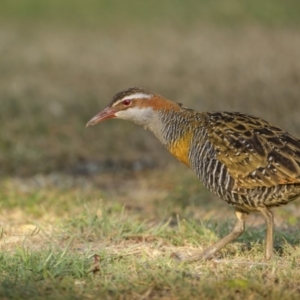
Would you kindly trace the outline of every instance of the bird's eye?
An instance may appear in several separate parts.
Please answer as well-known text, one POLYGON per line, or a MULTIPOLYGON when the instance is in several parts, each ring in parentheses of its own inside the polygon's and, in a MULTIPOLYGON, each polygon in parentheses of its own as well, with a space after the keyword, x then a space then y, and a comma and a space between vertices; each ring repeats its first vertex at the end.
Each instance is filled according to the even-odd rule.
POLYGON ((131 100, 124 100, 122 101, 123 105, 128 106, 131 104, 131 100))

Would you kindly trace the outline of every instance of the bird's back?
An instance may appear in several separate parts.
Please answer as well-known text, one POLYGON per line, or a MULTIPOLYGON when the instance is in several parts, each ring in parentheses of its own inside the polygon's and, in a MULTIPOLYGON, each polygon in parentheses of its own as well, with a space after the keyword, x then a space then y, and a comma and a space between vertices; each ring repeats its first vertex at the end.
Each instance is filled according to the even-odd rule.
POLYGON ((286 203, 296 198, 300 193, 300 140, 279 128, 259 118, 233 112, 199 113, 182 108, 180 112, 171 118, 167 127, 170 136, 173 140, 169 149, 177 158, 191 167, 196 173, 205 186, 224 200, 236 206, 240 206, 250 210, 260 205, 275 206, 286 203), (172 137, 171 132, 175 132, 172 137))

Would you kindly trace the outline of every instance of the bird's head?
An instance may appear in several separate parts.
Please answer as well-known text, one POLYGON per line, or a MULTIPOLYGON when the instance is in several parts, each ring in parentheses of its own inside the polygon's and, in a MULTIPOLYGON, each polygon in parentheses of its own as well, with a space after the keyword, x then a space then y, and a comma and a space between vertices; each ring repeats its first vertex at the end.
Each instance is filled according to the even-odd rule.
POLYGON ((137 124, 145 126, 149 126, 154 120, 155 112, 163 107, 170 105, 171 101, 169 101, 154 93, 141 88, 134 87, 122 91, 116 94, 113 98, 109 105, 106 107, 96 115, 87 123, 87 127, 91 126, 108 119, 117 118, 131 121, 137 124))

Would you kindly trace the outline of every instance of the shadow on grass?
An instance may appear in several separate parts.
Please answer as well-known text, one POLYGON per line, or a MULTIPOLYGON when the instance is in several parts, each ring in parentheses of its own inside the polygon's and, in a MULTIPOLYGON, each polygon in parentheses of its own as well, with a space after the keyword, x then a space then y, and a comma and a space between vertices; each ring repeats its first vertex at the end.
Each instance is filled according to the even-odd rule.
MULTIPOLYGON (((193 244, 197 246, 201 245, 202 248, 206 248, 225 236, 230 233, 234 226, 235 220, 231 219, 227 221, 214 219, 204 220, 185 219, 179 220, 177 216, 172 216, 169 221, 169 225, 176 231, 180 231, 180 236, 174 236, 174 233, 163 233, 162 235, 170 240, 175 245, 183 247, 184 243, 193 244)), ((257 253, 263 259, 264 256, 266 228, 265 224, 254 225, 246 226, 245 232, 238 238, 224 247, 224 251, 233 255, 239 254, 242 256, 248 255, 249 251, 257 253)), ((287 226, 274 227, 274 248, 276 255, 282 256, 291 255, 293 254, 295 247, 300 245, 300 234, 297 226, 287 226)), ((300 224, 300 218, 298 218, 296 223, 300 224)))
POLYGON ((55 281, 54 283, 51 279, 39 281, 28 280, 24 281, 18 280, 14 280, 6 278, 0 284, 0 298, 3 299, 67 299, 84 299, 83 295, 74 287, 74 280, 69 281, 65 279, 61 282, 55 281))

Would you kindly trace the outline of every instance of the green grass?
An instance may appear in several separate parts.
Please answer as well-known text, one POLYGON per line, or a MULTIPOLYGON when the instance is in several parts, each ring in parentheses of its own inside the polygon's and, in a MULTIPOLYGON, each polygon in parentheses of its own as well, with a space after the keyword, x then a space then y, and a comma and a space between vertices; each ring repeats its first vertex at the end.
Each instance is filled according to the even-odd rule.
POLYGON ((225 2, 221 0, 207 1, 194 1, 190 0, 186 1, 159 1, 143 2, 135 0, 126 1, 126 2, 118 0, 108 1, 103 0, 99 1, 92 0, 88 1, 58 1, 56 0, 44 2, 33 0, 24 1, 20 0, 4 0, 1 5, 0 16, 5 19, 19 20, 27 22, 39 21, 40 22, 66 24, 95 26, 100 25, 121 27, 125 24, 158 24, 170 23, 176 26, 184 26, 199 23, 209 23, 223 25, 259 24, 275 26, 292 26, 299 25, 300 18, 299 16, 300 6, 298 1, 294 0, 283 1, 277 0, 260 1, 258 0, 231 0, 225 2))
MULTIPOLYGON (((34 254, 29 256, 21 250, 4 263, 13 271, 10 279, 6 279, 0 286, 0 295, 4 298, 15 299, 19 297, 35 299, 41 298, 45 299, 89 299, 95 297, 109 299, 137 299, 142 296, 148 299, 190 299, 194 298, 209 299, 217 295, 221 300, 230 297, 254 297, 259 300, 264 298, 273 299, 297 299, 297 272, 292 278, 290 273, 285 272, 280 268, 280 264, 275 264, 268 266, 251 266, 235 265, 223 266, 217 265, 212 268, 207 268, 207 264, 196 270, 190 266, 176 266, 167 259, 156 259, 154 263, 144 256, 136 258, 130 257, 123 257, 110 260, 104 253, 98 265, 93 265, 93 258, 89 258, 86 254, 80 257, 70 254, 58 253, 54 254, 49 251, 34 254), (286 281, 290 283, 284 290, 281 285, 286 281), (14 278, 14 273, 19 271, 19 278, 14 278), (246 274, 242 276, 236 275, 237 272, 246 274), (265 276, 259 276, 262 272, 265 276), (226 272, 227 276, 222 275, 226 272)), ((284 265, 293 268, 292 262, 284 265)))
MULTIPOLYGON (((17 181, 6 180, 1 187, 2 198, 8 197, 12 202, 2 202, 1 219, 4 224, 1 242, 0 271, 0 298, 5 299, 29 298, 34 299, 88 299, 98 297, 108 299, 138 299, 142 296, 146 299, 189 299, 198 298, 205 299, 218 298, 293 299, 299 298, 298 282, 299 274, 300 237, 297 225, 284 227, 284 221, 276 229, 275 244, 276 254, 274 260, 269 263, 263 262, 263 245, 265 225, 261 224, 262 219, 255 215, 249 222, 245 234, 235 242, 227 246, 211 262, 179 263, 171 258, 173 252, 180 252, 186 255, 200 251, 228 233, 233 226, 234 216, 224 212, 231 211, 227 205, 202 193, 203 188, 187 173, 181 171, 179 176, 172 170, 145 172, 142 178, 135 180, 140 189, 135 191, 144 199, 147 192, 163 173, 169 174, 169 181, 177 186, 188 185, 190 189, 199 194, 198 203, 193 203, 194 199, 186 200, 191 206, 184 209, 179 200, 175 201, 167 216, 166 209, 172 203, 170 198, 178 196, 176 188, 166 196, 163 191, 169 188, 169 183, 162 187, 157 196, 140 206, 141 198, 131 199, 129 194, 124 194, 124 189, 120 185, 113 193, 106 191, 101 200, 95 183, 104 176, 89 177, 93 187, 81 193, 82 184, 75 184, 71 187, 62 189, 56 185, 41 187, 28 185, 28 181, 17 181), (218 210, 211 204, 207 205, 207 201, 218 203, 218 210), (39 197, 34 197, 36 189, 39 189, 39 197), (29 190, 24 191, 23 186, 27 184, 29 190)), ((288 207, 278 208, 277 221, 281 222, 280 216, 288 213, 288 207)), ((60 184, 69 180, 68 176, 61 176, 60 184)), ((122 179, 123 185, 127 186, 131 181, 122 179)), ((49 181, 49 176, 44 176, 44 181, 49 181)))

